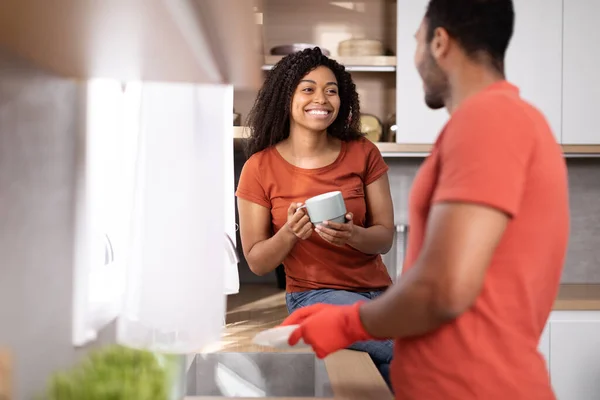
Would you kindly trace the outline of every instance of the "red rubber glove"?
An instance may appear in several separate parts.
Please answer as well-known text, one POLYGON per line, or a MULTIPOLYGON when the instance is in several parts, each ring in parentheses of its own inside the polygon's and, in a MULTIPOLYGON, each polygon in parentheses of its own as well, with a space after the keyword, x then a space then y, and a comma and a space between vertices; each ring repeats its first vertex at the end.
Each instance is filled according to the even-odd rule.
POLYGON ((325 304, 316 304, 298 309, 282 322, 281 326, 300 324, 299 328, 292 332, 288 341, 292 347, 301 339, 312 347, 318 358, 323 358, 336 351, 346 348, 355 342, 375 339, 366 332, 360 319, 359 309, 363 301, 349 306, 340 306, 325 304))

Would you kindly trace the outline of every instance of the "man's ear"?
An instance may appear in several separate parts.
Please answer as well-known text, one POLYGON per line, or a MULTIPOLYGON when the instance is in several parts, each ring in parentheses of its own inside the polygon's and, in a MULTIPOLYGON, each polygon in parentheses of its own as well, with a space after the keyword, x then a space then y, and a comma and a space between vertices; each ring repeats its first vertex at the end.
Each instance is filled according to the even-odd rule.
POLYGON ((429 45, 430 47, 430 51, 434 59, 437 61, 446 57, 450 49, 451 44, 451 40, 446 28, 439 27, 434 30, 433 37, 429 45))

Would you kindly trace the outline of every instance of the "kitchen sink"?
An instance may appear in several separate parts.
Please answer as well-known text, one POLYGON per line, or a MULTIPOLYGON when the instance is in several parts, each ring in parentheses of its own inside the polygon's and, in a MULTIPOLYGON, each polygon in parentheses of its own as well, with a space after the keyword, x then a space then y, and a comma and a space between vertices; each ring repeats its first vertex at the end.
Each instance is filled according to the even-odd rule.
POLYGON ((220 353, 200 354, 196 355, 187 373, 187 396, 203 396, 246 397, 258 398, 265 397, 314 397, 319 398, 334 397, 324 362, 311 353, 220 353))

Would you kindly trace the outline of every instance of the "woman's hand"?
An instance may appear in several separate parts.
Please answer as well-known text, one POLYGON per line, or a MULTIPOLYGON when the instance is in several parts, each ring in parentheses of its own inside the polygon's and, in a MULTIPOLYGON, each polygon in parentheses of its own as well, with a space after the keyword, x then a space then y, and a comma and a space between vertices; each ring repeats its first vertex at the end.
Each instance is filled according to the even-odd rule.
POLYGON ((321 224, 315 227, 315 231, 326 241, 337 246, 345 246, 352 237, 354 232, 353 217, 353 213, 349 213, 345 216, 348 222, 344 223, 337 223, 329 221, 325 221, 321 224))
POLYGON ((288 209, 288 214, 286 226, 297 238, 304 240, 309 238, 312 234, 313 230, 313 226, 310 220, 305 208, 298 209, 303 203, 291 203, 288 209))

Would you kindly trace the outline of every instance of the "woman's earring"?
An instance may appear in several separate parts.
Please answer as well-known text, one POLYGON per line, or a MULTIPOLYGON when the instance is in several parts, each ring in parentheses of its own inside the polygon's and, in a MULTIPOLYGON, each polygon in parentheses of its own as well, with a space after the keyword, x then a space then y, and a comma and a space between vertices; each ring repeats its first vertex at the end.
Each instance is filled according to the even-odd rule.
POLYGON ((347 119, 345 125, 345 130, 348 130, 352 119, 352 110, 351 108, 347 119))

